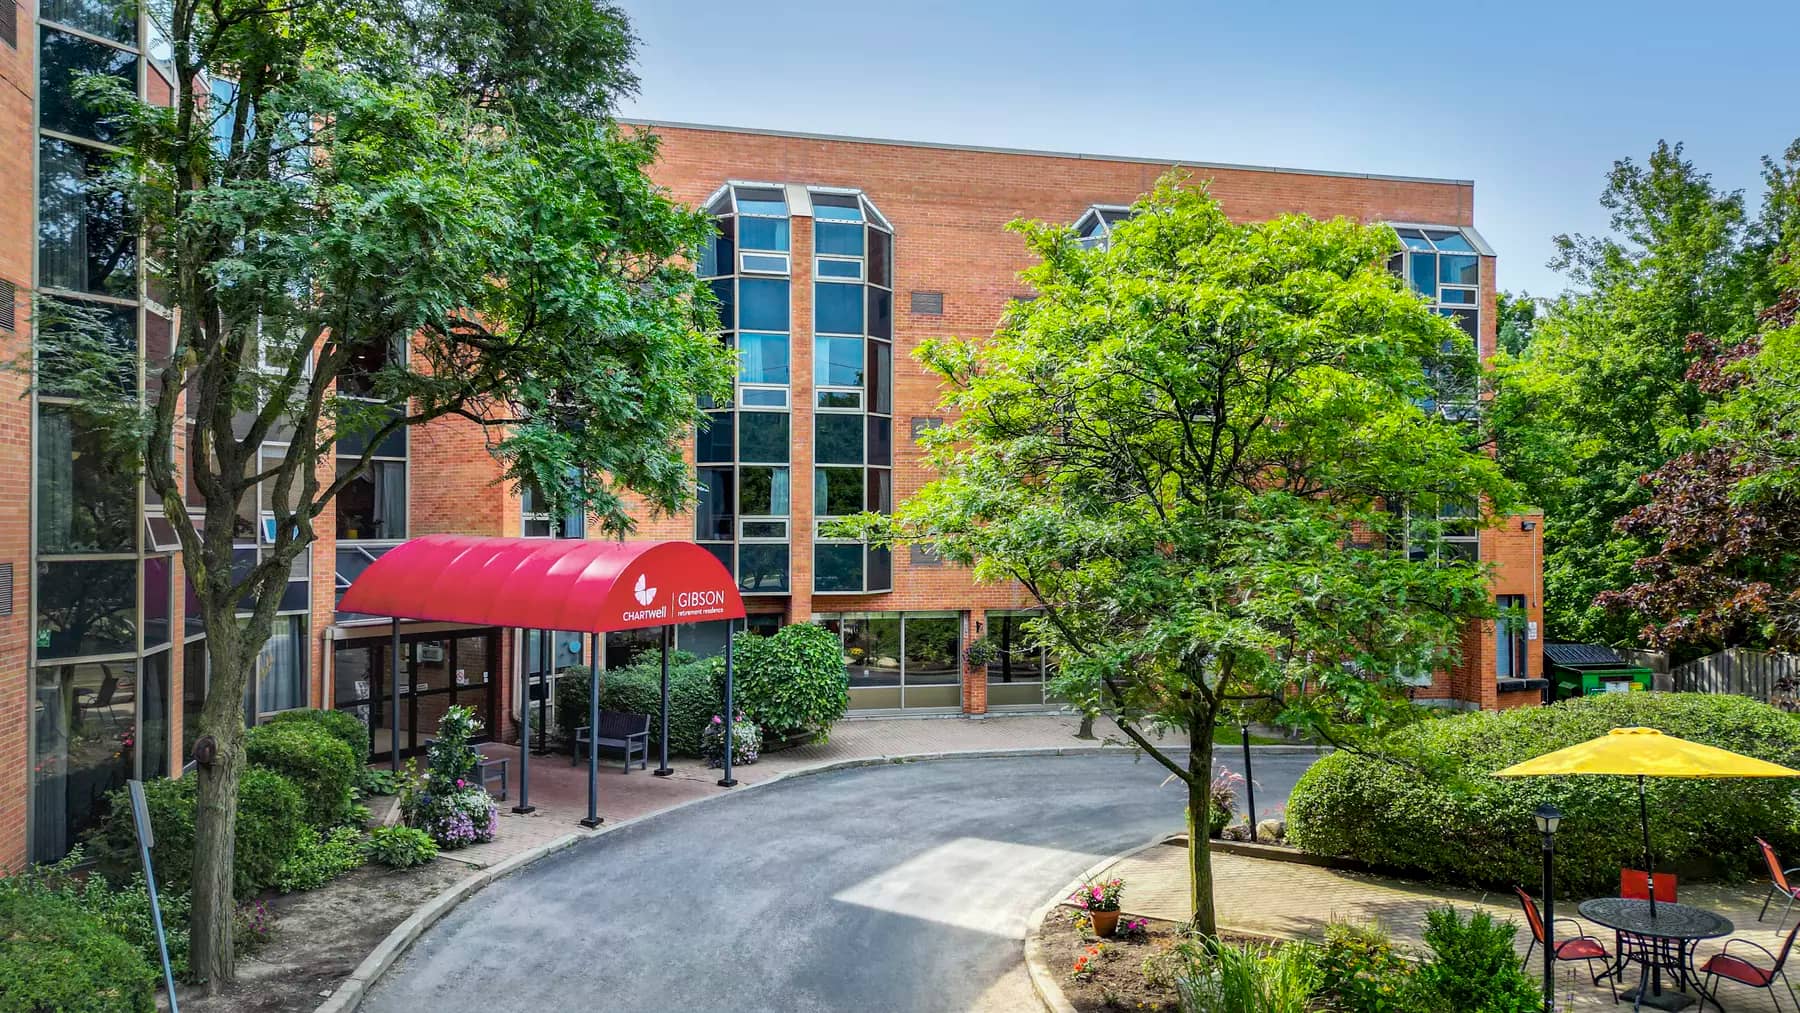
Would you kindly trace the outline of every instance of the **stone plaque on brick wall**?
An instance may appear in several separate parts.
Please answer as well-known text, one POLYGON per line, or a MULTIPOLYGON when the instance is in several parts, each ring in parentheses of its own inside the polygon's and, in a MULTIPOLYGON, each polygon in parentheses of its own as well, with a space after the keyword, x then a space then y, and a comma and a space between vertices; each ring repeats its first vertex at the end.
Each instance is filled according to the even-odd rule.
POLYGON ((912 291, 911 296, 911 312, 918 315, 934 315, 941 316, 944 312, 944 296, 943 292, 925 291, 912 291))

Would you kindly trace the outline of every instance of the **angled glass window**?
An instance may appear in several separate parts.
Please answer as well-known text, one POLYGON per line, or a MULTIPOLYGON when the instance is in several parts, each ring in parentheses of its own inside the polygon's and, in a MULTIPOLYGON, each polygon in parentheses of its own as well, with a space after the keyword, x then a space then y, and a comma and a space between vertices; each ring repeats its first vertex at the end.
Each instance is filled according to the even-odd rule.
POLYGON ((853 194, 826 193, 816 191, 811 194, 815 219, 854 222, 863 222, 863 217, 860 200, 853 194))
POLYGON ((720 326, 724 331, 736 328, 735 305, 735 282, 730 277, 714 280, 709 283, 716 305, 716 311, 720 326))
POLYGON ((864 464, 863 440, 864 436, 864 416, 853 413, 821 413, 815 416, 815 460, 822 464, 864 464))
POLYGON ((739 230, 738 243, 743 250, 785 252, 789 250, 789 221, 785 218, 753 218, 742 218, 739 230))
POLYGON ((1475 248, 1460 231, 1440 230, 1425 230, 1424 234, 1439 251, 1449 253, 1476 253, 1475 248))
POLYGON ((855 387, 862 386, 864 342, 859 338, 817 337, 815 341, 815 383, 822 387, 828 386, 855 387))
POLYGON ((892 473, 886 469, 872 468, 868 470, 866 505, 867 510, 879 513, 892 513, 892 473))
POLYGON ((892 237, 887 233, 878 229, 869 229, 867 235, 867 274, 869 283, 892 288, 892 237))
POLYGON ((870 591, 892 590, 892 554, 890 548, 871 545, 866 547, 866 589, 870 591))
POLYGON ((114 0, 43 0, 39 9, 40 20, 56 22, 125 45, 134 47, 138 44, 137 3, 114 0))
POLYGON ((872 415, 866 417, 867 425, 867 463, 874 465, 892 465, 892 420, 884 416, 872 415))
POLYGON ((696 460, 702 463, 718 462, 729 463, 734 459, 734 412, 709 412, 706 416, 706 422, 699 427, 696 438, 696 460))
POLYGON ((136 93, 138 76, 136 54, 44 26, 40 35, 39 121, 43 129, 108 143, 115 143, 121 139, 121 129, 104 121, 99 113, 75 92, 76 80, 88 74, 115 77, 128 91, 136 93))
POLYGON ((702 249, 698 272, 701 277, 709 277, 732 274, 735 255, 734 232, 734 219, 728 217, 714 220, 714 233, 702 249))
POLYGON ((697 470, 696 541, 727 541, 732 539, 735 520, 733 485, 733 469, 702 467, 697 470))
POLYGON ((867 285, 866 290, 867 320, 868 334, 873 337, 882 338, 891 338, 893 319, 893 295, 888 290, 867 285))
POLYGON ((864 307, 863 286, 842 284, 820 283, 815 285, 815 331, 821 333, 852 334, 861 335, 864 330, 864 307))
POLYGON ((739 326, 743 329, 785 333, 789 328, 789 282, 785 280, 743 278, 738 281, 740 304, 739 326))
POLYGON ((739 335, 740 365, 739 381, 743 383, 772 384, 789 384, 789 335, 745 332, 739 335))
POLYGON ((1409 228, 1396 228, 1395 232, 1405 247, 1410 250, 1429 252, 1433 251, 1433 245, 1420 230, 1409 228))
POLYGON ((884 414, 892 412, 892 351, 889 343, 871 340, 868 344, 868 388, 870 396, 870 411, 884 414))
POLYGON ((106 184, 104 177, 111 156, 101 150, 41 136, 38 214, 39 268, 43 286, 134 299, 137 291, 137 227, 129 213, 123 194, 106 184))
POLYGON ((753 215, 776 216, 785 218, 789 213, 784 191, 776 188, 769 188, 738 186, 734 190, 737 211, 743 215, 753 215))
POLYGON ((784 412, 745 411, 740 413, 740 436, 738 460, 744 462, 773 463, 787 463, 789 459, 789 415, 784 412))
POLYGON ((828 256, 848 256, 859 257, 864 254, 863 238, 864 230, 860 225, 823 221, 815 221, 815 253, 828 256))

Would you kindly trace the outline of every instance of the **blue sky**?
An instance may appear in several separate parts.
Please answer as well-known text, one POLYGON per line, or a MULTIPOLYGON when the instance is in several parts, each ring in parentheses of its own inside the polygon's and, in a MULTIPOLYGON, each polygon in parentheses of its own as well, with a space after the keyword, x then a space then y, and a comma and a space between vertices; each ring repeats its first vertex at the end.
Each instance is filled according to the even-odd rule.
POLYGON ((639 117, 919 140, 1475 179, 1478 228, 1498 250, 1500 287, 1550 295, 1565 285, 1546 265, 1556 232, 1605 230, 1598 195, 1613 159, 1644 156, 1660 137, 1686 142, 1688 154, 1720 184, 1759 199, 1758 157, 1779 152, 1799 134, 1799 2, 1539 2, 1363 3, 1069 2, 716 2, 709 0, 621 0, 639 32, 641 92, 622 112, 639 117))

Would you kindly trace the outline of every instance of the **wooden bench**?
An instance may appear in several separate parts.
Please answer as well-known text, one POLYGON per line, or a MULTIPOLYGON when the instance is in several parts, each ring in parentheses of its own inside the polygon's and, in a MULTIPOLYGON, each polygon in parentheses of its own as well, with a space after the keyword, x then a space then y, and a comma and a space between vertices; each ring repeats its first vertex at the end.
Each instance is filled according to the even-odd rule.
POLYGON ((571 766, 580 763, 584 748, 591 750, 594 746, 623 749, 624 753, 623 771, 628 774, 634 750, 638 755, 640 769, 646 769, 650 715, 602 710, 600 715, 598 736, 591 736, 588 725, 575 728, 573 747, 571 751, 571 766))

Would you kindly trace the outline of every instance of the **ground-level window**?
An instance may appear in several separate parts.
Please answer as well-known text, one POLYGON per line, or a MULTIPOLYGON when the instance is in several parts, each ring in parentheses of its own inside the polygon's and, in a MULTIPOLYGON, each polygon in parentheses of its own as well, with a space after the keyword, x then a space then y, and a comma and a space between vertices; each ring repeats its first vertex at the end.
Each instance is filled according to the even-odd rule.
POLYGON ((840 637, 849 682, 852 708, 955 708, 961 705, 961 614, 952 612, 918 612, 914 613, 842 613, 817 615, 813 618, 840 637))
POLYGON ((31 716, 34 726, 32 860, 53 861, 65 855, 107 812, 106 796, 133 775, 138 708, 136 659, 42 665, 35 670, 31 716))
POLYGON ((1527 639, 1528 626, 1524 614, 1526 599, 1525 595, 1497 595, 1496 600, 1499 617, 1496 622, 1496 674, 1498 679, 1520 679, 1529 678, 1527 639))
POLYGON ((986 636, 996 649, 996 657, 987 664, 987 700, 990 707, 1040 705, 1045 702, 1049 668, 1045 651, 1033 644, 1026 631, 1026 623, 1042 614, 1036 611, 989 611, 986 615, 986 636))
MULTIPOLYGON (((403 756, 423 749, 425 740, 433 735, 443 714, 452 706, 471 706, 482 725, 480 741, 494 734, 498 712, 497 704, 499 632, 491 628, 463 631, 402 634, 399 687, 399 745, 403 756)), ((393 738, 391 708, 392 641, 386 635, 338 641, 333 648, 332 701, 335 709, 352 714, 370 726, 373 759, 388 759, 393 738)))

